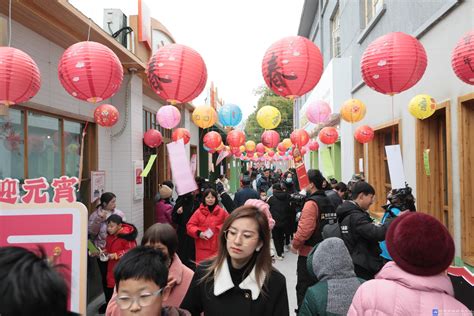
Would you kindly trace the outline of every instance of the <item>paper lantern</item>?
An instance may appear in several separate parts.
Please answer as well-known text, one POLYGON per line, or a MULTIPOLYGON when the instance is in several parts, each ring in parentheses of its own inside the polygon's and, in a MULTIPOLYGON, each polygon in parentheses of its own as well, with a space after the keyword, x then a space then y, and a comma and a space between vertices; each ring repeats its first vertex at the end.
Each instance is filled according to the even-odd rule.
POLYGON ((245 143, 245 134, 241 131, 237 130, 233 130, 229 132, 226 139, 229 146, 234 147, 239 147, 245 143))
POLYGON ((238 125, 241 122, 242 118, 242 113, 240 107, 236 105, 232 104, 226 104, 220 109, 218 113, 219 121, 223 126, 229 126, 233 127, 238 125))
POLYGON ((20 103, 26 102, 36 95, 40 88, 41 82, 39 67, 29 55, 18 49, 11 47, 0 47, 0 104, 7 106, 20 103))
POLYGON ((151 148, 155 148, 161 145, 162 141, 162 137, 161 133, 157 130, 153 129, 149 129, 144 135, 144 142, 147 146, 151 148))
POLYGON ((264 153, 265 151, 265 147, 262 143, 258 143, 256 146, 256 152, 259 153, 264 153))
POLYGON ((298 36, 290 36, 279 40, 269 47, 264 56, 262 63, 262 73, 267 86, 280 96, 291 98, 297 97, 305 94, 314 88, 319 81, 323 72, 323 59, 319 48, 311 41, 304 37, 298 36))
POLYGON ((362 56, 361 63, 361 70, 363 79, 368 86, 376 91, 385 94, 393 95, 399 93, 408 89, 415 85, 422 77, 425 71, 427 64, 427 57, 423 45, 415 38, 402 32, 393 32, 380 37, 375 40, 367 47, 362 56))
POLYGON ((213 131, 209 131, 211 132, 206 133, 203 138, 203 144, 207 147, 211 149, 215 149, 220 145, 222 141, 222 137, 221 136, 218 132, 213 131))
POLYGON ((242 144, 239 148, 241 153, 244 153, 245 151, 245 146, 243 145, 242 144))
POLYGON ((221 151, 225 150, 225 146, 223 142, 221 141, 220 145, 216 148, 217 153, 218 152, 222 152, 221 151))
POLYGON ((94 114, 94 121, 101 126, 106 127, 110 127, 116 124, 119 119, 119 113, 117 109, 112 105, 108 104, 102 104, 95 109, 94 114))
POLYGON ((301 147, 300 151, 301 155, 305 155, 307 152, 307 151, 306 147, 301 147))
POLYGON ((453 70, 458 78, 470 85, 474 85, 474 30, 471 30, 464 35, 462 39, 458 42, 452 53, 451 59, 451 63, 453 70))
POLYGON ((189 131, 185 128, 178 128, 174 130, 172 134, 172 140, 175 142, 180 139, 183 139, 184 144, 185 144, 189 143, 190 139, 191 136, 189 131))
POLYGON ((297 129, 293 131, 290 136, 291 142, 295 145, 299 147, 302 147, 306 145, 309 141, 309 136, 305 129, 297 129))
POLYGON ((352 123, 357 122, 361 120, 365 117, 366 112, 366 108, 364 104, 360 100, 356 99, 350 99, 346 101, 345 101, 343 105, 340 110, 340 114, 342 119, 348 122, 352 123))
POLYGON ((292 145, 292 143, 290 139, 288 138, 284 138, 286 139, 283 139, 282 143, 285 149, 287 149, 291 147, 292 145))
POLYGON ((262 157, 264 154, 264 152, 257 152, 257 156, 260 157, 262 157))
POLYGON ((317 100, 309 104, 306 111, 306 115, 308 120, 312 123, 317 124, 326 122, 328 120, 331 113, 331 108, 328 103, 324 102, 326 101, 317 100))
POLYGON ((277 127, 280 123, 281 121, 281 115, 280 111, 276 108, 272 106, 263 106, 257 113, 257 114, 256 118, 258 123, 262 128, 267 129, 273 129, 277 127))
POLYGON ((315 140, 311 140, 308 145, 309 150, 312 151, 317 151, 319 148, 319 143, 315 140))
POLYGON ((147 66, 147 76, 150 85, 157 95, 171 104, 184 103, 191 101, 199 95, 205 87, 207 80, 207 71, 206 66, 200 54, 191 48, 180 44, 168 44, 158 49, 150 59, 147 66))
POLYGON ((256 145, 254 141, 250 140, 245 143, 246 150, 249 152, 255 151, 255 149, 256 145))
POLYGON ((267 147, 272 148, 276 147, 278 144, 280 140, 280 136, 279 135, 276 131, 270 130, 262 133, 261 140, 262 144, 267 147))
POLYGON ((364 126, 359 126, 355 131, 354 136, 357 141, 362 144, 367 143, 373 140, 374 136, 374 132, 372 128, 366 125, 362 125, 364 126))
POLYGON ((424 94, 414 96, 409 103, 408 109, 411 115, 418 119, 422 120, 427 118, 434 114, 436 110, 436 102, 431 96, 424 94))
POLYGON ((90 41, 76 43, 72 45, 63 53, 58 65, 58 74, 60 82, 66 91, 75 98, 92 103, 100 102, 113 96, 120 88, 123 78, 123 69, 119 59, 111 49, 99 43, 90 41))
POLYGON ((328 145, 336 142, 339 136, 336 128, 332 127, 325 127, 320 131, 318 136, 321 142, 328 145))
POLYGON ((281 141, 277 146, 277 150, 280 152, 282 152, 286 151, 286 149, 283 143, 281 141))
POLYGON ((160 126, 167 129, 171 129, 175 127, 179 124, 181 120, 181 116, 180 112, 175 106, 171 105, 167 105, 165 106, 161 106, 156 115, 156 118, 160 126))
POLYGON ((192 115, 192 119, 195 124, 199 127, 203 129, 208 128, 212 126, 216 123, 217 119, 217 114, 215 110, 211 106, 203 105, 204 106, 199 106, 195 108, 192 115))

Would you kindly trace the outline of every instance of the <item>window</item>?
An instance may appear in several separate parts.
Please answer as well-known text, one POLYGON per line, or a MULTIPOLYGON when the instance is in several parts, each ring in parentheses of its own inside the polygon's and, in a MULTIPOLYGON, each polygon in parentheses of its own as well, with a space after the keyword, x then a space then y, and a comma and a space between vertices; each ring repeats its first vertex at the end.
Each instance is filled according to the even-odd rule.
POLYGON ((360 0, 361 8, 361 28, 364 29, 372 20, 381 9, 382 11, 383 4, 383 0, 360 0))
POLYGON ((25 178, 24 161, 25 161, 24 142, 25 137, 24 132, 25 121, 24 120, 24 112, 10 107, 8 116, 0 116, 0 157, 3 157, 0 160, 0 180, 7 177, 19 179, 21 181, 25 178))
POLYGON ((340 10, 339 6, 338 6, 331 20, 331 41, 332 57, 339 57, 341 56, 341 52, 340 31, 340 10))

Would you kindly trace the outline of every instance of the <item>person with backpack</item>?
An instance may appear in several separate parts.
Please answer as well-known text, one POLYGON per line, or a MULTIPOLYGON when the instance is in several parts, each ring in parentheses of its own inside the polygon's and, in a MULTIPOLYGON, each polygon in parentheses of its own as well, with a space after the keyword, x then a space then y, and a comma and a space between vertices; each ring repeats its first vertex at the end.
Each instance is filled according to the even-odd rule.
POLYGON ((311 250, 315 245, 323 240, 322 231, 324 225, 328 224, 330 220, 336 219, 336 214, 333 206, 329 198, 325 195, 324 188, 325 179, 319 170, 314 169, 310 169, 307 173, 310 184, 306 187, 306 191, 309 196, 304 204, 298 224, 298 227, 292 243, 291 250, 294 253, 298 253, 297 270, 297 283, 296 287, 298 310, 302 303, 307 289, 307 288, 315 284, 316 280, 310 276, 306 266, 307 257, 311 250))
POLYGON ((373 279, 376 273, 382 268, 383 264, 380 254, 380 248, 378 242, 383 241, 388 227, 392 220, 388 219, 382 226, 374 223, 368 212, 370 205, 374 202, 375 192, 374 188, 368 182, 360 181, 355 184, 352 189, 352 200, 346 201, 336 209, 338 223, 340 224, 342 238, 346 245, 351 255, 354 265, 354 269, 357 276, 366 280, 373 279))

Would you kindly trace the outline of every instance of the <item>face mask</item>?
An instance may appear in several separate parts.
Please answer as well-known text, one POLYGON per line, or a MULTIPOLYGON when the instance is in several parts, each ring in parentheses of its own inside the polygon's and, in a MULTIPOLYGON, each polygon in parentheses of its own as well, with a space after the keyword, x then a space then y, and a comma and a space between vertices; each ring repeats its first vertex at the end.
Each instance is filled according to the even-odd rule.
POLYGON ((286 183, 292 183, 293 181, 293 179, 291 178, 286 178, 286 183))

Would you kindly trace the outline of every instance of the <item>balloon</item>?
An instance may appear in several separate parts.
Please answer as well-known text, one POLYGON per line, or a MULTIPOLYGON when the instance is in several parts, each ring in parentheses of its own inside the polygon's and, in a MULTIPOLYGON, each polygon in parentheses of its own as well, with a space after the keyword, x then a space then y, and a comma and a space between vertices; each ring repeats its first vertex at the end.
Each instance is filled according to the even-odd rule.
POLYGON ((307 132, 303 129, 297 129, 293 131, 290 136, 291 142, 299 147, 305 146, 309 141, 309 136, 307 132))
POLYGON ((164 106, 161 106, 156 115, 156 118, 160 126, 167 129, 171 129, 175 127, 180 123, 181 117, 180 111, 174 106, 172 105, 168 105, 164 106))
POLYGON ((318 135, 321 142, 328 145, 336 142, 338 138, 338 133, 336 128, 332 127, 324 127, 319 133, 319 135, 318 135))
POLYGON ((356 99, 350 99, 346 101, 345 101, 343 105, 340 110, 340 114, 342 119, 350 123, 357 122, 363 119, 366 113, 366 108, 365 106, 360 100, 356 99))
POLYGON ((323 58, 319 49, 313 42, 302 36, 290 36, 282 39, 276 42, 269 47, 264 56, 262 63, 262 73, 267 86, 279 95, 290 98, 301 96, 313 89, 319 81, 323 72, 323 58))
POLYGON ((288 138, 284 138, 286 139, 283 139, 282 143, 285 149, 287 149, 291 147, 292 145, 292 141, 288 138))
POLYGON ((374 132, 372 128, 367 125, 362 125, 364 126, 359 126, 355 131, 354 136, 356 140, 360 143, 367 143, 373 140, 374 136, 374 132))
POLYGON ((312 151, 317 151, 319 148, 319 143, 315 140, 311 140, 308 145, 308 146, 311 152, 312 151))
POLYGON ((116 124, 119 119, 119 113, 117 109, 112 105, 108 104, 102 104, 95 109, 94 114, 94 121, 101 126, 108 127, 110 127, 116 124))
POLYGON ((276 147, 280 140, 280 136, 279 135, 276 131, 270 130, 262 133, 261 140, 262 144, 267 147, 274 148, 272 147, 276 147))
POLYGON ((233 127, 238 125, 241 121, 242 117, 242 113, 240 108, 236 105, 232 104, 227 104, 222 107, 221 108, 218 113, 219 121, 223 126, 229 126, 233 127))
POLYGON ((212 131, 207 133, 206 133, 203 138, 203 144, 210 149, 216 149, 221 144, 222 140, 221 135, 218 133, 214 131, 212 131))
POLYGON ((244 144, 245 142, 245 135, 242 131, 238 130, 233 130, 229 132, 227 136, 227 143, 232 147, 238 147, 244 144))
POLYGON ((308 119, 311 123, 317 124, 326 122, 328 120, 331 113, 331 108, 328 103, 324 102, 326 101, 317 100, 309 104, 306 111, 306 115, 308 119))
POLYGON ((427 63, 427 58, 425 50, 422 44, 415 38, 407 34, 400 32, 394 32, 381 36, 368 45, 361 58, 361 71, 364 82, 371 88, 383 94, 393 95, 404 91, 415 85, 422 77, 426 69, 427 63))
POLYGON ((272 106, 263 106, 257 113, 257 114, 256 118, 258 123, 262 128, 267 129, 273 129, 277 127, 280 123, 281 121, 281 115, 280 111, 276 108, 272 106))
POLYGON ((216 123, 217 119, 217 114, 214 109, 211 106, 203 105, 195 108, 192 115, 192 119, 195 124, 199 127, 203 129, 208 128, 212 126, 216 123))
POLYGON ((470 30, 461 38, 454 49, 452 53, 451 59, 451 63, 453 70, 458 78, 470 85, 474 85, 474 73, 473 69, 474 57, 474 30, 470 30))
POLYGON ((191 136, 189 131, 187 129, 183 128, 178 128, 174 130, 172 134, 172 139, 175 143, 178 139, 183 139, 184 143, 185 144, 189 143, 190 139, 191 136))
POLYGON ((422 120, 427 118, 434 114, 436 110, 436 103, 434 99, 430 96, 425 94, 420 94, 412 98, 410 102, 408 107, 410 114, 417 118, 422 120))
POLYGON ((162 137, 161 133, 157 130, 153 129, 149 129, 144 135, 144 142, 147 146, 151 148, 155 148, 161 145, 162 141, 162 137))
POLYGON ((250 140, 245 143, 246 150, 249 152, 254 151, 255 151, 255 149, 256 145, 254 141, 250 140))

